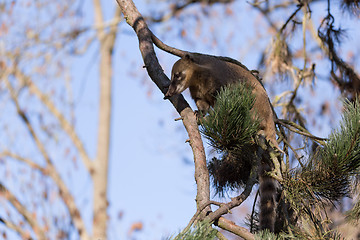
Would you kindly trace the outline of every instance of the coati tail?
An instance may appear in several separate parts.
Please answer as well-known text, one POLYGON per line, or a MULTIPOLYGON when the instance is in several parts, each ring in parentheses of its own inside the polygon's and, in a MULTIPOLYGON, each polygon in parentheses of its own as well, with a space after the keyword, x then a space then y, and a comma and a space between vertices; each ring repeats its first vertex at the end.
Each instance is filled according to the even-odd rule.
POLYGON ((209 172, 212 179, 213 185, 216 191, 216 194, 223 196, 225 191, 231 190, 235 190, 240 188, 244 186, 247 182, 249 178, 254 163, 253 158, 244 156, 242 157, 232 153, 227 152, 222 155, 220 159, 214 157, 209 161, 208 166, 209 172))
POLYGON ((259 185, 260 197, 260 210, 259 221, 261 230, 267 229, 274 233, 275 222, 276 218, 276 197, 277 189, 276 180, 266 174, 272 170, 268 164, 262 163, 262 165, 260 168, 259 177, 260 187, 259 185))

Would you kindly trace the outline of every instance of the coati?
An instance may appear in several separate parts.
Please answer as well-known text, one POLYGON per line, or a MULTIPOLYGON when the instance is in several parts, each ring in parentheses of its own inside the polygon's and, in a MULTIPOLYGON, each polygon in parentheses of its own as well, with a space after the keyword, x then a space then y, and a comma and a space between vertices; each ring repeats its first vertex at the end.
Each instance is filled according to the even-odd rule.
POLYGON ((278 148, 276 137, 273 112, 266 92, 260 81, 246 68, 231 62, 222 60, 214 56, 198 54, 187 54, 175 63, 172 69, 170 85, 164 99, 170 98, 172 96, 182 93, 185 89, 189 88, 191 96, 194 100, 200 112, 205 113, 209 110, 210 106, 214 106, 217 92, 224 86, 241 81, 247 83, 253 87, 253 93, 255 97, 254 110, 255 108, 261 120, 260 128, 262 132, 273 145, 278 148))
MULTIPOLYGON (((255 97, 254 108, 261 120, 260 125, 260 134, 263 134, 275 147, 279 149, 276 137, 273 111, 267 94, 262 84, 245 66, 237 64, 229 60, 229 58, 219 57, 194 53, 186 53, 182 58, 175 63, 172 69, 170 85, 165 95, 164 100, 184 91, 185 89, 189 88, 191 96, 194 100, 200 113, 205 113, 214 105, 216 98, 216 93, 223 87, 240 81, 253 88, 253 93, 255 97)), ((274 231, 276 200, 275 202, 276 188, 276 182, 273 178, 266 176, 266 172, 271 170, 271 167, 267 164, 262 163, 260 167, 259 176, 260 185, 259 189, 261 198, 260 203, 260 228, 274 231)))

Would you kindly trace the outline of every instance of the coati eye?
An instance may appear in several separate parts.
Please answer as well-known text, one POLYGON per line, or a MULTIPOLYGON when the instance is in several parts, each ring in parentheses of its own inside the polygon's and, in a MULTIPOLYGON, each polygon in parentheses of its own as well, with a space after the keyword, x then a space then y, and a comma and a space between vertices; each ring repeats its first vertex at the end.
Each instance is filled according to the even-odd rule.
POLYGON ((176 72, 175 74, 174 72, 174 79, 180 79, 181 77, 181 73, 180 72, 176 72))

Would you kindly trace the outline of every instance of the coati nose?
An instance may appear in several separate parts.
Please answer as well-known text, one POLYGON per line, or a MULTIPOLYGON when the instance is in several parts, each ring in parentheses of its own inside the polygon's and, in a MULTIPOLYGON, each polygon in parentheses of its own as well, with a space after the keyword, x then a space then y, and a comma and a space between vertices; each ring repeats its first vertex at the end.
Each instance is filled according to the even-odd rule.
POLYGON ((170 98, 172 96, 168 93, 170 92, 167 92, 164 97, 163 99, 166 100, 170 98))
POLYGON ((167 90, 163 99, 166 100, 170 98, 171 96, 170 92, 169 94, 170 86, 170 85, 165 88, 167 90))

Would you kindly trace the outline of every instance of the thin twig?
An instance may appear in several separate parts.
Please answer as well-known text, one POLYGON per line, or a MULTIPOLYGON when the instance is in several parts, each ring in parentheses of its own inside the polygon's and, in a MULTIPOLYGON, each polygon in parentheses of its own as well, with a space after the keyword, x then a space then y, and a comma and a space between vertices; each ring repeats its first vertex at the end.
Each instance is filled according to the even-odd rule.
POLYGON ((302 9, 303 5, 301 2, 299 5, 298 3, 298 8, 293 12, 281 28, 279 32, 281 35, 282 33, 286 27, 289 22, 295 17, 299 10, 300 11, 302 9))
POLYGON ((31 240, 33 239, 30 235, 29 231, 25 231, 22 227, 17 224, 15 224, 12 222, 3 218, 4 217, 0 217, 0 223, 4 224, 7 228, 11 229, 18 233, 21 237, 22 239, 27 240, 31 240))
POLYGON ((325 145, 325 142, 323 142, 328 140, 328 139, 315 136, 309 133, 306 129, 295 123, 284 119, 276 119, 276 123, 278 123, 289 129, 291 131, 299 134, 310 138, 322 145, 325 145))
MULTIPOLYGON (((282 140, 284 141, 284 145, 285 144, 291 149, 294 154, 295 157, 298 161, 301 167, 304 167, 303 163, 301 162, 301 158, 296 151, 287 140, 282 140)), ((290 167, 289 165, 288 168, 290 167)))
POLYGON ((36 235, 38 239, 45 240, 46 236, 43 228, 39 225, 37 220, 34 218, 32 213, 28 211, 26 207, 17 199, 15 195, 11 192, 0 182, 0 194, 6 198, 14 207, 24 218, 36 235))
POLYGON ((214 205, 221 206, 223 203, 218 202, 214 201, 210 201, 206 203, 202 206, 198 207, 197 211, 196 212, 191 219, 188 224, 181 233, 183 233, 187 232, 197 219, 202 211, 208 206, 210 205, 214 205))
POLYGON ((36 145, 45 160, 47 164, 46 171, 48 171, 49 175, 58 187, 60 195, 68 209, 70 216, 71 216, 75 226, 76 227, 81 238, 86 240, 90 239, 85 227, 85 225, 80 215, 80 213, 77 207, 74 199, 69 190, 61 178, 54 165, 53 164, 51 159, 47 152, 43 143, 41 142, 29 120, 25 112, 21 108, 18 101, 15 91, 11 85, 8 79, 4 79, 6 85, 10 92, 11 97, 15 105, 18 114, 20 118, 24 123, 36 145))
POLYGON ((39 170, 40 171, 44 174, 46 174, 46 169, 38 164, 29 159, 8 151, 6 150, 4 150, 4 151, 0 153, 0 158, 4 157, 8 157, 19 160, 19 161, 23 162, 33 169, 39 170))
POLYGON ((177 4, 174 5, 171 10, 170 13, 164 15, 158 18, 150 17, 146 17, 146 20, 157 23, 166 21, 170 19, 172 17, 177 14, 188 6, 199 1, 194 0, 188 0, 188 1, 181 5, 177 4))
POLYGON ((58 121, 63 130, 64 130, 72 141, 79 152, 81 158, 85 166, 90 174, 93 170, 93 164, 82 142, 76 132, 74 128, 70 123, 58 109, 48 96, 42 92, 30 78, 26 76, 18 69, 16 69, 15 76, 20 80, 24 82, 29 88, 29 90, 37 96, 58 121))
POLYGON ((219 218, 221 216, 227 213, 233 208, 238 206, 245 201, 250 194, 253 186, 257 182, 255 176, 252 176, 248 181, 243 191, 239 196, 232 198, 230 202, 223 204, 215 211, 210 213, 204 220, 207 221, 212 222, 219 218))

